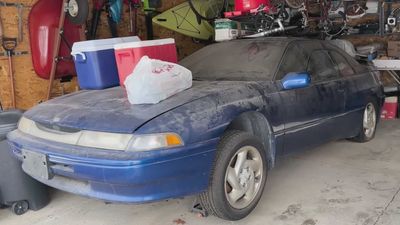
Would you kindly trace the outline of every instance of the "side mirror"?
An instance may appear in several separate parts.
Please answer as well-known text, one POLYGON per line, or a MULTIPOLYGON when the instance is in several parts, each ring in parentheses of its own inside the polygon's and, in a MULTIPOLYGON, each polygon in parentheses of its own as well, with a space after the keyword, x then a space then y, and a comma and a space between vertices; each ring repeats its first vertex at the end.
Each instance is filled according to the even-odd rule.
POLYGON ((289 73, 285 75, 281 82, 284 90, 288 90, 304 88, 309 86, 311 82, 311 76, 306 72, 301 72, 299 73, 289 73))

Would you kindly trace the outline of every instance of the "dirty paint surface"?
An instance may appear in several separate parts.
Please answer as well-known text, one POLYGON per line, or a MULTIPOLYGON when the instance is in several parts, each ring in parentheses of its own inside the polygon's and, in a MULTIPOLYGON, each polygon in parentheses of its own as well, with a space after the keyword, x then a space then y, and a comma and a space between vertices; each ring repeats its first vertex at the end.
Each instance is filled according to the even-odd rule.
POLYGON ((298 153, 282 158, 277 164, 274 170, 270 171, 264 194, 255 210, 246 218, 237 222, 224 221, 212 216, 200 218, 195 214, 189 212, 188 208, 193 201, 193 197, 138 205, 112 204, 105 204, 101 201, 85 198, 59 191, 53 191, 51 195, 51 203, 46 207, 38 212, 31 211, 21 216, 14 216, 11 211, 6 209, 0 210, 1 224, 12 225, 44 225, 67 224, 104 225, 124 225, 128 224, 139 225, 175 225, 174 221, 180 219, 186 222, 185 225, 311 225, 398 225, 400 220, 400 196, 397 192, 400 188, 400 152, 398 148, 400 144, 400 119, 390 121, 382 121, 375 139, 368 143, 362 144, 351 142, 344 140, 330 143, 309 151, 298 153), (331 199, 341 199, 332 202, 331 199))
MULTIPOLYGON (((227 80, 225 75, 221 81, 215 79, 195 81, 193 87, 157 104, 151 105, 130 105, 125 95, 125 91, 120 87, 97 91, 83 91, 46 102, 25 113, 26 117, 44 125, 86 130, 121 133, 146 134, 168 132, 174 132, 180 135, 185 143, 183 147, 144 152, 120 152, 64 145, 50 141, 39 140, 16 130, 8 135, 14 153, 20 157, 21 149, 39 152, 48 155, 50 162, 54 164, 51 171, 56 175, 56 179, 48 180, 38 179, 42 182, 54 187, 82 195, 113 202, 147 202, 199 193, 207 188, 217 146, 220 137, 229 127, 253 133, 263 141, 270 165, 274 165, 276 156, 280 156, 316 146, 334 140, 354 137, 359 132, 365 106, 372 101, 379 112, 383 97, 382 88, 371 72, 365 71, 346 77, 337 75, 337 79, 321 80, 319 73, 309 75, 317 81, 301 89, 284 90, 279 80, 274 79, 273 71, 267 80, 250 80, 252 66, 247 65, 242 71, 235 71, 236 77, 232 80, 227 80)), ((281 55, 268 54, 268 44, 262 48, 254 48, 260 44, 247 41, 245 46, 249 46, 245 63, 260 63, 262 56, 282 58, 281 63, 291 56, 281 51, 281 55)), ((358 201, 358 197, 350 199, 337 198, 325 199, 326 204, 340 204, 358 201)), ((282 213, 282 219, 297 213, 301 207, 295 204, 282 213)), ((281 39, 283 48, 302 41, 297 39, 281 39)), ((281 67, 274 64, 271 68, 275 67, 279 71, 281 67)), ((312 219, 305 224, 313 224, 312 219)), ((303 51, 310 51, 311 46, 303 51)))

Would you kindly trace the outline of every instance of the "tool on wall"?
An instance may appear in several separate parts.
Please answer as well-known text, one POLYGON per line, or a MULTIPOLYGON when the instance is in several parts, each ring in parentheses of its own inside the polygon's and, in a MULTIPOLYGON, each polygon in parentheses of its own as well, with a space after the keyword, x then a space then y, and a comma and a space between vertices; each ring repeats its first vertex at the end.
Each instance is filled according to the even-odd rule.
POLYGON ((13 52, 14 51, 17 45, 17 39, 15 38, 9 38, 5 37, 3 27, 2 19, 0 13, 0 35, 2 47, 5 49, 8 58, 8 62, 9 70, 8 74, 10 77, 11 99, 11 104, 12 108, 16 108, 16 103, 15 92, 13 71, 12 58, 11 59, 13 52))
MULTIPOLYGON (((59 55, 61 47, 61 42, 62 40, 64 44, 68 46, 69 51, 71 47, 71 43, 69 43, 64 35, 64 29, 65 21, 67 14, 70 15, 70 8, 71 6, 67 4, 68 0, 62 0, 60 6, 61 4, 60 11, 61 9, 60 14, 58 26, 56 29, 53 48, 52 56, 51 71, 50 69, 49 83, 47 95, 47 99, 48 101, 51 97, 53 84, 56 77, 57 68, 57 64, 62 60, 66 59, 66 57, 60 57, 59 55)), ((83 24, 79 29, 79 34, 80 40, 84 40, 85 25, 83 24)), ((73 0, 69 0, 70 3, 73 0)), ((70 16, 68 16, 69 18, 69 22, 70 20, 70 16)))
POLYGON ((22 3, 6 2, 0 2, 0 6, 3 7, 16 7, 17 11, 18 19, 18 41, 20 44, 23 40, 23 10, 26 6, 25 7, 22 3))
POLYGON ((107 14, 107 19, 109 27, 111 34, 112 37, 118 37, 117 26, 117 25, 122 19, 122 6, 123 0, 94 0, 93 5, 91 26, 90 26, 87 39, 91 40, 92 39, 96 39, 97 30, 99 22, 101 17, 101 13, 104 7, 107 14))
POLYGON ((96 37, 98 24, 99 24, 101 13, 105 1, 103 0, 94 0, 93 4, 92 15, 91 25, 89 29, 88 38, 89 40, 97 38, 96 37))
POLYGON ((129 11, 130 25, 130 35, 132 36, 136 36, 137 34, 137 24, 138 10, 140 7, 140 0, 128 0, 129 11))
POLYGON ((145 15, 145 21, 147 33, 147 40, 152 40, 154 39, 153 26, 152 20, 155 15, 156 11, 157 8, 161 7, 161 0, 143 0, 143 4, 145 15))
POLYGON ((108 23, 111 34, 113 38, 118 37, 117 24, 121 21, 122 17, 121 18, 122 10, 122 0, 108 0, 105 5, 107 13, 108 13, 107 20, 108 18, 108 23))
POLYGON ((3 37, 2 40, 2 46, 6 52, 8 59, 8 64, 11 89, 11 96, 12 108, 16 108, 15 88, 14 85, 14 76, 13 69, 12 56, 15 49, 17 45, 17 38, 9 38, 3 37))
POLYGON ((65 6, 67 2, 67 0, 63 0, 62 2, 59 23, 56 34, 55 42, 53 50, 53 55, 52 53, 53 59, 50 74, 49 84, 48 89, 47 96, 46 100, 50 100, 51 96, 52 88, 55 77, 57 65, 57 57, 60 49, 61 39, 62 39, 60 35, 62 32, 66 15, 65 10, 65 6))
POLYGON ((23 41, 23 5, 19 3, 17 6, 18 14, 18 41, 21 42, 23 41))

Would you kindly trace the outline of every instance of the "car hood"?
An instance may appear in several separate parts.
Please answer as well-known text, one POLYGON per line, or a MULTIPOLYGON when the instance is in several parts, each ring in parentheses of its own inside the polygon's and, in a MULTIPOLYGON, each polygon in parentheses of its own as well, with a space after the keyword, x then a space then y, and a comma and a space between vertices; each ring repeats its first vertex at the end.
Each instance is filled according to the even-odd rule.
POLYGON ((25 113, 25 117, 39 123, 49 126, 57 125, 57 127, 62 127, 83 130, 89 130, 119 133, 132 133, 142 125, 154 118, 162 114, 185 104, 207 96, 211 94, 220 93, 224 91, 251 85, 247 82, 228 82, 224 81, 208 82, 193 82, 193 87, 175 95, 157 104, 137 105, 131 105, 128 100, 124 88, 118 87, 102 90, 81 91, 51 100, 38 105, 25 113))

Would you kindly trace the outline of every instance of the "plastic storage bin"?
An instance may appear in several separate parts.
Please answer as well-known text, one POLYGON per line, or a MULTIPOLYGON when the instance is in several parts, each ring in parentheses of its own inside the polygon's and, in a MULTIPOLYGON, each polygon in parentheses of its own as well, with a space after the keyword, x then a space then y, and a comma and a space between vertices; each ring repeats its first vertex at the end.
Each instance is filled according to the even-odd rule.
POLYGON ((176 49, 175 40, 170 38, 171 39, 150 40, 148 41, 134 42, 118 44, 114 46, 115 52, 115 57, 117 64, 119 77, 121 86, 124 86, 124 82, 127 76, 131 74, 136 65, 140 60, 143 56, 147 56, 152 59, 157 59, 173 63, 177 63, 177 53, 176 49))
POLYGON ((270 0, 235 0, 235 11, 246 12, 251 10, 256 9, 261 5, 268 6, 270 6, 270 0))
POLYGON ((382 108, 381 115, 381 119, 385 119, 389 120, 392 119, 396 119, 398 108, 398 97, 396 96, 394 97, 386 97, 385 100, 384 104, 382 108))
POLYGON ((76 42, 72 48, 72 52, 78 77, 79 86, 83 89, 103 89, 120 85, 119 84, 118 72, 115 59, 114 48, 113 48, 115 44, 127 42, 131 43, 141 41, 137 36, 133 37, 116 38, 76 42))
POLYGON ((29 209, 38 210, 47 205, 49 201, 48 187, 25 174, 21 167, 21 162, 14 158, 6 139, 7 133, 17 128, 17 123, 23 113, 20 111, 7 111, 5 112, 0 112, 0 191, 0 205, 7 206, 11 206, 11 209, 15 214, 20 215, 24 213, 29 209))

